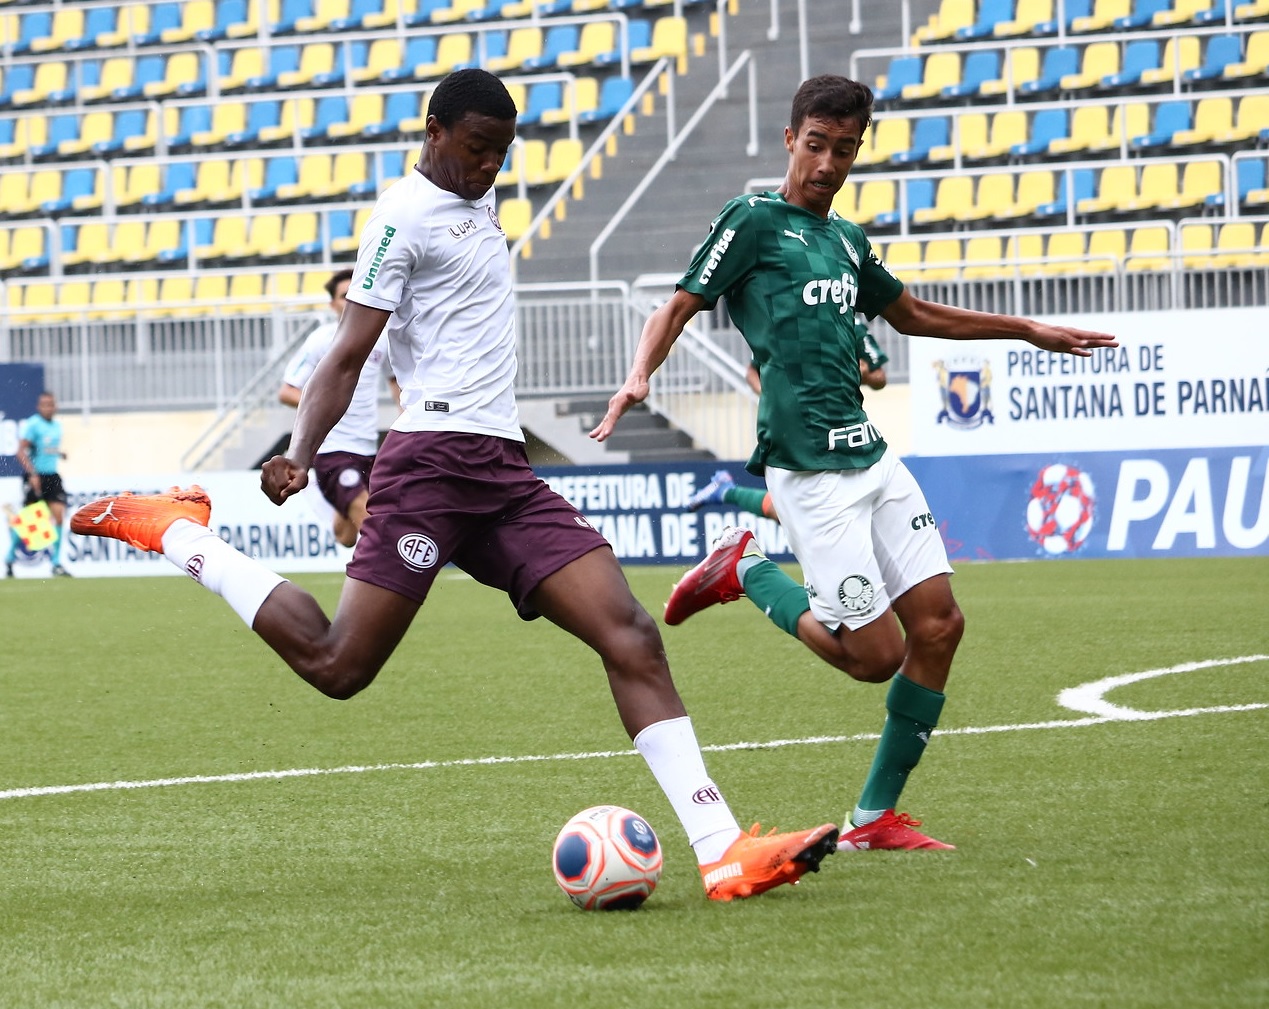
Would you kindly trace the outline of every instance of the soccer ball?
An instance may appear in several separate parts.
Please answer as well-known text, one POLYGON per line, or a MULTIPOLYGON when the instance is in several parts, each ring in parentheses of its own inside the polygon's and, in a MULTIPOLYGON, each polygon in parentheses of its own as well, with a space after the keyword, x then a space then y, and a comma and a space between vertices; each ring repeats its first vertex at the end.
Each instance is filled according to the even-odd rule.
POLYGON ((1027 533, 1048 555, 1059 555, 1074 552, 1083 544, 1092 528, 1094 520, 1095 490, 1089 474, 1074 467, 1056 463, 1043 468, 1031 488, 1026 514, 1027 533))
POLYGON ((639 907, 655 889, 662 871, 663 857, 657 836, 649 824, 635 812, 617 805, 593 806, 578 813, 565 824, 553 844, 553 870, 557 883, 578 907, 587 910, 632 910, 639 907))

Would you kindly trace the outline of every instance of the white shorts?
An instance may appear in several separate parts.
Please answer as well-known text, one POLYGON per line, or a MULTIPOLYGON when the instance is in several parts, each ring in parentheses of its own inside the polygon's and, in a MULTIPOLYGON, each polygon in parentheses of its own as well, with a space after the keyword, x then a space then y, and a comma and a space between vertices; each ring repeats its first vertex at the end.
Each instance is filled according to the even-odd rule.
POLYGON ((877 463, 867 470, 791 471, 766 467, 766 482, 789 542, 801 566, 814 617, 832 631, 843 625, 856 630, 881 616, 899 596, 929 577, 952 572, 941 537, 920 487, 894 451, 889 449, 877 463))

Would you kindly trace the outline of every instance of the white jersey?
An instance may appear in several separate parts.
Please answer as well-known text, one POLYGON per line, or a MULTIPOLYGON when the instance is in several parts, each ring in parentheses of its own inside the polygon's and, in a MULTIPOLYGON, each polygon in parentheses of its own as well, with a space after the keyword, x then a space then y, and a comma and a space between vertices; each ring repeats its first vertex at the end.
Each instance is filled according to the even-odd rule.
POLYGON ((401 388, 401 414, 392 426, 397 431, 447 431, 483 434, 524 442, 513 391, 517 367, 513 294, 508 247, 496 215, 493 189, 473 202, 438 187, 415 169, 380 195, 361 236, 359 255, 347 298, 360 304, 392 312, 386 326, 393 369, 401 388))
MULTIPOLYGON (((347 452, 362 455, 374 455, 378 447, 378 404, 384 364, 388 354, 387 336, 381 336, 369 356, 361 372, 349 407, 318 449, 318 453, 347 452)), ((308 336, 300 350, 287 366, 283 379, 286 384, 303 389, 321 360, 329 351, 338 327, 337 322, 320 325, 308 336)))

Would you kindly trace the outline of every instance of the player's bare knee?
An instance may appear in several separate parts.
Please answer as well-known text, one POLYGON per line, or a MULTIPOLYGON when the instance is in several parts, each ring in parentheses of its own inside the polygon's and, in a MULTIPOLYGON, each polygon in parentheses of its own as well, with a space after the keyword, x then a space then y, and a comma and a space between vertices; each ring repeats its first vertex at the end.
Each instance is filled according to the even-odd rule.
POLYGON ((889 681, 901 668, 904 658, 903 647, 876 650, 865 655, 853 657, 845 668, 848 675, 860 682, 873 683, 883 683, 889 681))
POLYGON ((936 612, 925 615, 907 630, 913 645, 927 651, 950 653, 955 651, 963 636, 965 623, 963 613, 953 601, 947 606, 936 612))

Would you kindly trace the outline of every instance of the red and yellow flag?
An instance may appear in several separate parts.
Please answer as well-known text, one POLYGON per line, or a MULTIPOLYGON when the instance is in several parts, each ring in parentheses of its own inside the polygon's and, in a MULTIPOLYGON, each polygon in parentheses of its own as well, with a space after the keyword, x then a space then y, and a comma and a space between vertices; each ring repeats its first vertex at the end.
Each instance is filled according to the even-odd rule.
POLYGON ((56 538, 56 533, 47 504, 43 500, 27 506, 15 514, 10 515, 9 522, 26 549, 33 553, 47 549, 53 544, 56 538))

